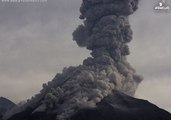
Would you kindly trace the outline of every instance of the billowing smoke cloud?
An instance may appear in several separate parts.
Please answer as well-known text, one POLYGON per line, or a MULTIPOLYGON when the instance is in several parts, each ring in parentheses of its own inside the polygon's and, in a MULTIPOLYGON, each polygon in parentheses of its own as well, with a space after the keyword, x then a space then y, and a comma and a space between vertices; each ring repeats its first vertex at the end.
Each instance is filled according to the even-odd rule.
MULTIPOLYGON (((83 65, 77 67, 73 67, 65 68, 61 74, 57 74, 53 80, 47 84, 44 84, 41 92, 30 100, 23 106, 20 108, 24 109, 28 107, 28 106, 36 110, 34 112, 42 110, 54 111, 57 115, 57 119, 62 120, 68 118, 80 109, 86 107, 96 107, 96 104, 101 101, 104 97, 108 95, 114 90, 118 90, 127 94, 133 96, 136 90, 138 83, 143 79, 135 73, 135 71, 126 60, 126 57, 129 53, 129 49, 127 43, 131 41, 132 37, 132 31, 129 23, 128 16, 134 12, 137 8, 138 0, 84 0, 80 9, 81 13, 80 19, 84 19, 84 24, 79 26, 73 33, 73 38, 77 43, 81 47, 85 47, 93 52, 91 52, 92 57, 90 57, 83 61, 83 65)), ((18 112, 22 110, 18 109, 14 112, 18 112)))

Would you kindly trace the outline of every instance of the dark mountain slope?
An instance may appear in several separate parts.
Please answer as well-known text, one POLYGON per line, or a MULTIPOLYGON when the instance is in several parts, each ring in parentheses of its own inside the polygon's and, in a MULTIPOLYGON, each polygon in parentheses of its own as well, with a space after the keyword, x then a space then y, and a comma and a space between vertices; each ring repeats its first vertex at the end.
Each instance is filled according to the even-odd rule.
POLYGON ((118 92, 114 92, 113 94, 105 98, 97 105, 98 107, 94 109, 88 109, 80 110, 77 114, 72 117, 72 120, 171 120, 171 114, 166 111, 161 109, 145 100, 138 99, 130 97, 124 94, 118 92))
POLYGON ((4 113, 8 110, 15 106, 15 104, 11 101, 3 97, 0 97, 0 119, 1 119, 4 113))
MULTIPOLYGON (((70 120, 171 120, 171 114, 168 112, 159 108, 151 103, 145 100, 138 99, 131 97, 119 92, 115 91, 114 92, 106 97, 99 103, 98 103, 96 108, 92 109, 82 109, 78 111, 75 115, 70 118, 70 120)), ((31 113, 35 110, 28 109, 20 113, 16 114, 9 119, 7 120, 55 120, 56 116, 56 114, 52 112, 43 112, 31 113)))

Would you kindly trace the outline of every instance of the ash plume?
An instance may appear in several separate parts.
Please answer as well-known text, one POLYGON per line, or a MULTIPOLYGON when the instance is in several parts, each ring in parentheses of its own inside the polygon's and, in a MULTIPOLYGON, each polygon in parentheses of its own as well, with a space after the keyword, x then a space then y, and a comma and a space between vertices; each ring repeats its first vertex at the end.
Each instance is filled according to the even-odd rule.
POLYGON ((89 108, 96 107, 96 104, 102 100, 105 97, 110 94, 113 90, 117 90, 127 94, 128 95, 133 96, 139 83, 141 82, 142 78, 141 76, 137 75, 135 71, 127 61, 126 56, 130 54, 128 44, 132 38, 132 31, 129 23, 128 16, 132 14, 136 11, 138 4, 138 0, 83 0, 80 10, 81 14, 79 18, 84 20, 83 24, 78 27, 73 33, 73 38, 80 47, 85 47, 93 52, 91 52, 92 57, 90 57, 84 60, 82 65, 75 67, 64 68, 63 72, 61 74, 57 74, 54 79, 47 84, 44 84, 42 90, 24 105, 22 107, 14 109, 6 114, 6 118, 28 107, 35 108, 37 109, 34 112, 43 110, 55 112, 57 116, 56 120, 64 120, 68 118, 82 108, 89 108))

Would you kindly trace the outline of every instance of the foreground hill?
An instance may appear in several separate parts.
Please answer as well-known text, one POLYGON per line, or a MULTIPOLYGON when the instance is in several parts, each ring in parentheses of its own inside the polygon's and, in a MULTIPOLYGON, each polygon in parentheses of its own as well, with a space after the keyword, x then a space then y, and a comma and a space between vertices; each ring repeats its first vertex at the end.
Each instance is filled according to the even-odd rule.
POLYGON ((0 97, 0 119, 1 119, 4 113, 8 110, 15 106, 15 104, 11 101, 3 97, 0 97))

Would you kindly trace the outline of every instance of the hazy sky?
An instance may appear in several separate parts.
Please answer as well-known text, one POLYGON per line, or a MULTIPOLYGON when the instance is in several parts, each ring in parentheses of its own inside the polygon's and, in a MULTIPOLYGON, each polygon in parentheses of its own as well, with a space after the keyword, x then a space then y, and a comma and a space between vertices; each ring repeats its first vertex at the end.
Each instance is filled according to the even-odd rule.
MULTIPOLYGON (((72 42, 72 31, 82 22, 78 19, 79 15, 79 8, 82 0, 48 0, 48 2, 36 3, 3 3, 0 1, 0 74, 0 96, 4 96, 16 102, 29 98, 36 93, 38 93, 41 88, 42 83, 49 81, 54 77, 57 72, 61 72, 64 67, 73 66, 81 64, 83 59, 89 56, 89 51, 84 48, 79 48, 73 40, 72 42)), ((171 35, 170 31, 171 27, 171 13, 155 13, 153 10, 154 5, 157 4, 158 0, 141 0, 138 11, 134 15, 130 16, 130 21, 134 34, 134 38, 130 44, 131 55, 128 56, 128 60, 138 73, 144 76, 144 81, 140 84, 135 97, 146 99, 171 112, 171 59, 171 35)), ((167 1, 171 7, 171 0, 167 1)))

